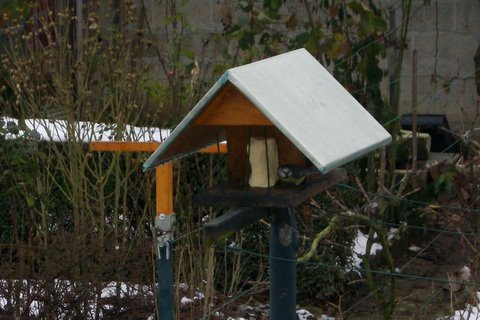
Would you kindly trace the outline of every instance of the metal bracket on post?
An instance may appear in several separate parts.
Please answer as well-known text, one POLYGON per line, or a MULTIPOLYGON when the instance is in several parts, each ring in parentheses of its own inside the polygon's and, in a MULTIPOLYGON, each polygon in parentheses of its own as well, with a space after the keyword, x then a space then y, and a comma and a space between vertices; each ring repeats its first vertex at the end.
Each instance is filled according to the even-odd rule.
POLYGON ((162 213, 159 214, 155 216, 155 228, 160 231, 163 232, 173 232, 174 227, 176 222, 176 218, 175 213, 168 214, 162 213))
POLYGON ((159 260, 163 259, 168 260, 171 258, 172 248, 173 232, 163 232, 165 233, 160 233, 157 237, 157 256, 159 260), (165 248, 165 250, 161 249, 165 248))
POLYGON ((157 238, 157 251, 158 259, 164 259, 169 260, 171 255, 172 248, 171 246, 173 239, 174 228, 176 220, 175 213, 168 214, 160 213, 155 218, 155 227, 158 233, 157 238), (162 251, 165 252, 162 257, 162 251), (165 250, 161 249, 165 248, 165 250))
POLYGON ((157 251, 158 259, 164 259, 169 260, 171 256, 173 236, 174 232, 174 228, 176 220, 174 213, 168 214, 160 213, 155 218, 155 227, 158 233, 157 238, 157 251))

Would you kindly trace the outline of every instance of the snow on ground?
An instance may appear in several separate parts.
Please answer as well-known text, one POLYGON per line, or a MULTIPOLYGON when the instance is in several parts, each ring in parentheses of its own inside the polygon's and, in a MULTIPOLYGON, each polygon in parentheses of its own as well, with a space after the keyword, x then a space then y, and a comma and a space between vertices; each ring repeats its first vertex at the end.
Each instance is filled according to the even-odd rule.
POLYGON ((299 320, 308 320, 315 319, 315 317, 312 313, 305 309, 300 309, 296 311, 297 316, 299 320))
POLYGON ((462 310, 456 310, 454 314, 454 315, 451 316, 443 319, 448 320, 476 320, 480 319, 480 306, 478 305, 476 306, 468 305, 466 309, 462 310))
MULTIPOLYGON (((353 257, 353 266, 357 268, 361 267, 362 260, 362 256, 365 255, 368 236, 363 233, 362 231, 358 230, 357 231, 357 237, 356 237, 354 242, 353 257)), ((374 255, 379 251, 383 249, 382 245, 376 242, 374 242, 371 248, 371 253, 369 254, 374 255)), ((376 238, 377 236, 375 233, 374 237, 376 238)))
MULTIPOLYGON (((476 320, 480 319, 480 304, 476 305, 472 305, 468 304, 463 310, 456 310, 453 315, 439 318, 436 320, 476 320)), ((476 292, 477 297, 477 301, 480 301, 480 292, 476 292)))
MULTIPOLYGON (((0 279, 0 310, 17 310, 22 316, 29 317, 40 317, 47 309, 51 312, 59 319, 67 319, 81 316, 85 319, 91 319, 107 317, 115 307, 111 302, 111 298, 130 298, 153 299, 153 287, 149 285, 142 285, 119 282, 111 282, 103 284, 100 288, 93 286, 90 283, 84 284, 61 279, 57 279, 51 283, 40 280, 8 280, 0 279), (60 301, 59 297, 78 299, 87 299, 87 306, 81 309, 81 314, 76 314, 69 303, 60 301), (87 298, 84 294, 84 286, 88 287, 90 293, 87 298), (51 305, 52 300, 55 304, 51 305)), ((147 319, 155 319, 153 311, 152 314, 147 316, 147 319)))
POLYGON ((200 292, 195 292, 194 296, 191 298, 189 298, 185 296, 182 297, 180 301, 181 305, 184 306, 188 305, 197 301, 200 301, 204 299, 204 294, 200 292))
POLYGON ((96 123, 83 121, 72 122, 68 122, 64 120, 42 119, 26 119, 23 124, 29 129, 23 129, 19 124, 19 120, 8 117, 0 117, 0 127, 8 132, 4 135, 8 139, 22 138, 27 135, 32 138, 42 141, 64 142, 67 141, 88 142, 97 141, 116 141, 118 136, 124 141, 138 141, 145 142, 156 141, 160 142, 166 139, 170 133, 170 130, 166 129, 143 127, 139 127, 128 125, 119 128, 117 124, 96 123))

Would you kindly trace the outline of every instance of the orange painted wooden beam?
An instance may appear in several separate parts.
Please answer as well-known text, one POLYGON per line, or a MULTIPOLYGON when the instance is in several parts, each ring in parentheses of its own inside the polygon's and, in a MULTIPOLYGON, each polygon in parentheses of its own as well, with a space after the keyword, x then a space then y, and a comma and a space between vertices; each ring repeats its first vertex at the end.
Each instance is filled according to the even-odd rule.
POLYGON ((157 149, 160 144, 159 142, 135 142, 113 141, 98 141, 94 142, 89 142, 89 151, 109 151, 130 152, 153 152, 157 149))
POLYGON ((201 149, 197 152, 201 153, 227 153, 227 144, 225 143, 221 143, 217 145, 212 145, 201 149))
MULTIPOLYGON (((173 213, 173 165, 171 161, 156 167, 156 215, 164 214, 168 215, 173 213)), ((132 142, 110 141, 89 142, 89 151, 131 152, 154 152, 160 144, 159 142, 132 142)), ((225 142, 217 145, 213 145, 199 150, 200 153, 227 153, 227 146, 225 142)))
POLYGON ((156 214, 158 215, 162 213, 165 214, 173 214, 173 166, 171 161, 156 167, 156 214))
MULTIPOLYGON (((113 141, 98 141, 94 142, 89 142, 89 151, 99 151, 122 152, 153 152, 159 147, 160 143, 158 142, 135 142, 113 141)), ((203 148, 198 151, 200 153, 227 153, 227 145, 224 143, 218 145, 213 145, 203 148)))

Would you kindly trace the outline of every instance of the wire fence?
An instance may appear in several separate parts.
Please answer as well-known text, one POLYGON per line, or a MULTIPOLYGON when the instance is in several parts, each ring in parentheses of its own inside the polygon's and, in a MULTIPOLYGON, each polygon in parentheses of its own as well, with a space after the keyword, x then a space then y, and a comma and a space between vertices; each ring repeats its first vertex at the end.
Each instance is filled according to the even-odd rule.
MULTIPOLYGON (((351 266, 352 270, 357 271, 361 273, 369 273, 384 276, 392 276, 409 280, 431 281, 443 283, 452 283, 471 286, 476 287, 480 286, 477 282, 468 282, 456 280, 445 278, 441 278, 429 276, 421 276, 413 274, 405 274, 400 272, 396 272, 377 270, 371 270, 358 267, 355 266, 351 266)), ((229 246, 227 250, 244 254, 257 257, 264 258, 270 260, 278 260, 288 262, 297 262, 298 264, 302 264, 311 266, 322 267, 329 269, 335 269, 343 271, 349 271, 344 269, 345 267, 336 265, 319 262, 300 261, 296 260, 275 257, 270 255, 256 252, 236 247, 229 246)))

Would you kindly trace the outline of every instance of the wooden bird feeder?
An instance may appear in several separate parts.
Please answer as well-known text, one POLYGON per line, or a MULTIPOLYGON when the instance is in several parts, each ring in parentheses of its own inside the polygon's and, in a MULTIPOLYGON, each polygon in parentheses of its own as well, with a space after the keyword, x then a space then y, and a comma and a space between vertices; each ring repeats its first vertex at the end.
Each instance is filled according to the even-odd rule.
POLYGON ((345 170, 337 168, 390 142, 391 136, 304 48, 250 64, 227 70, 223 75, 143 165, 144 170, 197 151, 203 147, 227 142, 228 185, 215 187, 200 193, 194 199, 196 204, 232 208, 229 212, 205 224, 204 229, 209 236, 214 238, 228 231, 235 231, 268 215, 272 217, 270 228, 270 319, 294 319, 296 299, 296 234, 295 207, 307 199, 316 195, 346 177, 345 170), (302 184, 285 187, 276 181, 283 166, 307 172, 313 167, 317 173, 309 175, 302 184))
MULTIPOLYGON (((190 154, 203 147, 226 141, 228 146, 227 160, 229 185, 215 188, 196 197, 196 202, 203 205, 232 206, 290 207, 296 205, 329 186, 344 175, 334 169, 366 153, 389 143, 392 137, 305 49, 300 49, 285 54, 228 70, 145 163, 143 169, 147 170, 167 161, 190 154), (252 171, 249 161, 249 147, 253 137, 267 140, 273 138, 278 150, 278 166, 288 165, 299 168, 316 167, 320 175, 298 188, 292 188, 290 197, 285 197, 285 188, 249 188, 249 177, 252 171)), ((273 178, 277 172, 269 172, 273 178)))

